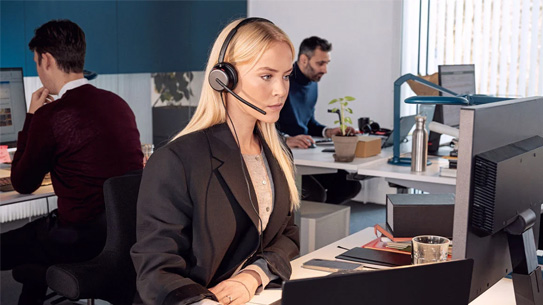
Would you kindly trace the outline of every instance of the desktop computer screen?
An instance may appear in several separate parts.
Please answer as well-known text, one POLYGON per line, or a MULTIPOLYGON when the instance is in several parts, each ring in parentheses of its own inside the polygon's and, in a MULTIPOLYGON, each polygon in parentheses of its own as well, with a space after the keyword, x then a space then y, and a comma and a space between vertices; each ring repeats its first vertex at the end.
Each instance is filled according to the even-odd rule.
POLYGON ((18 132, 22 130, 24 123, 27 110, 24 90, 23 73, 22 68, 0 68, 0 144, 14 147, 17 140, 18 132))
MULTIPOLYGON (((460 95, 476 94, 475 67, 473 64, 467 64, 463 65, 438 65, 439 85, 460 95)), ((460 123, 460 110, 462 106, 452 105, 436 105, 433 121, 453 127, 458 127, 460 123)), ((440 133, 430 132, 429 137, 429 143, 428 148, 430 153, 434 153, 438 150, 440 142, 440 133)), ((447 93, 440 92, 440 95, 447 96, 453 96, 447 93)))
MULTIPOLYGON (((512 271, 516 295, 527 287, 515 280, 517 274, 529 273, 528 277, 538 272, 530 267, 537 267, 536 247, 542 235, 540 231, 540 212, 543 201, 543 123, 543 97, 532 97, 467 107, 461 109, 457 178, 453 238, 453 259, 473 258, 474 264, 470 294, 470 302, 512 271), (503 126, 515 126, 504 131, 503 126)), ((541 285, 541 274, 539 269, 539 284, 541 285)))

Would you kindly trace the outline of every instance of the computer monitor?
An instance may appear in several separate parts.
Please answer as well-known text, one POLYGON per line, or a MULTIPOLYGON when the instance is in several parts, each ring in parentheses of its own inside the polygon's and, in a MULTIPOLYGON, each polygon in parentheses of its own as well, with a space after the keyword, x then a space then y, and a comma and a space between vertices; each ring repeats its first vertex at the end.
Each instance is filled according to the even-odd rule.
POLYGON ((24 123, 27 110, 25 98, 23 75, 22 68, 0 68, 0 144, 15 148, 18 134, 22 130, 24 123))
MULTIPOLYGON (((439 85, 460 95, 476 94, 475 67, 473 64, 465 64, 461 65, 438 65, 438 73, 439 85)), ((458 127, 460 123, 460 110, 462 106, 452 105, 436 105, 433 121, 453 127, 458 127)), ((440 133, 430 132, 429 137, 429 143, 428 148, 430 153, 434 153, 439 149, 440 141, 440 133)), ((440 95, 447 96, 452 96, 451 94, 440 92, 440 95)))
MULTIPOLYGON (((470 295, 470 302, 512 271, 517 304, 526 304, 518 299, 529 299, 525 296, 518 297, 524 290, 533 293, 531 286, 534 280, 543 294, 541 270, 537 271, 536 245, 540 236, 540 214, 543 201, 543 106, 543 97, 532 97, 467 107, 461 109, 456 193, 453 236, 453 259, 474 258, 474 265, 470 295), (520 225, 523 219, 528 225, 520 225)), ((531 296, 540 298, 539 302, 543 302, 543 295, 531 296)))

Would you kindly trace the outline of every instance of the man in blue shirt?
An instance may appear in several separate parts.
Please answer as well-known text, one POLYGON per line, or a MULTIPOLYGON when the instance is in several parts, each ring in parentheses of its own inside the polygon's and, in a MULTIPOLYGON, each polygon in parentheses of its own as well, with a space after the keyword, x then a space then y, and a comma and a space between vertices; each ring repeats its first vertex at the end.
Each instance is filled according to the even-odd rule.
MULTIPOLYGON (((286 143, 291 148, 309 148, 314 142, 311 136, 315 136, 327 138, 341 133, 340 128, 328 128, 315 119, 314 114, 318 96, 318 82, 327 71, 327 67, 330 62, 330 52, 333 46, 327 40, 314 36, 304 39, 301 43, 297 61, 293 65, 293 71, 291 75, 289 94, 281 113, 277 125, 279 129, 286 137, 286 143)), ((307 200, 334 203, 342 203, 354 197, 362 188, 358 181, 346 181, 346 171, 338 171, 338 174, 306 175, 302 177, 302 199, 307 200)), ((356 132, 352 127, 348 127, 347 134, 356 132)))

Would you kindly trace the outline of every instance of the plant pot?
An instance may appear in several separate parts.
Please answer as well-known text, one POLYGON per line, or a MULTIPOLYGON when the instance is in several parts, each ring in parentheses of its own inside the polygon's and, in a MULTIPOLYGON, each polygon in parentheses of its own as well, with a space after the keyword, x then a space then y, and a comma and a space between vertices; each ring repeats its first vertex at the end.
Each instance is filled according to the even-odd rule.
POLYGON ((355 153, 358 140, 358 136, 332 136, 333 144, 334 142, 335 152, 334 157, 335 161, 340 162, 349 162, 353 161, 355 157, 355 153))

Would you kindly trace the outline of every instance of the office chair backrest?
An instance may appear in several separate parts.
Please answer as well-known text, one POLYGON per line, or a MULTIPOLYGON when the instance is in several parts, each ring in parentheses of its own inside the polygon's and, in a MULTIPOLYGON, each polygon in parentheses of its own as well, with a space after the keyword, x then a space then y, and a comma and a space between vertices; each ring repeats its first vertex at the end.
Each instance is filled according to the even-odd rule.
POLYGON ((97 257, 87 262, 68 264, 58 264, 51 267, 47 270, 47 282, 50 288, 56 292, 71 299, 102 299, 116 305, 132 304, 133 299, 136 292, 136 275, 130 255, 130 249, 136 240, 136 210, 137 200, 141 178, 141 170, 124 176, 110 178, 103 184, 107 225, 107 235, 105 247, 97 257))
POLYGON ((141 170, 136 173, 108 179, 104 184, 104 194, 107 223, 107 237, 104 251, 113 251, 120 252, 130 259, 129 253, 131 246, 136 242, 136 206, 141 178, 141 170))
MULTIPOLYGON (((111 288, 107 293, 111 295, 109 299, 114 301, 115 299, 131 301, 136 291, 135 281, 136 275, 130 255, 130 249, 136 241, 136 207, 141 177, 141 171, 131 175, 109 178, 104 184, 104 194, 107 223, 107 234, 106 243, 103 251, 100 256, 105 255, 113 259, 116 265, 118 277, 111 284, 111 288)), ((126 302, 118 302, 121 304, 126 302)))

